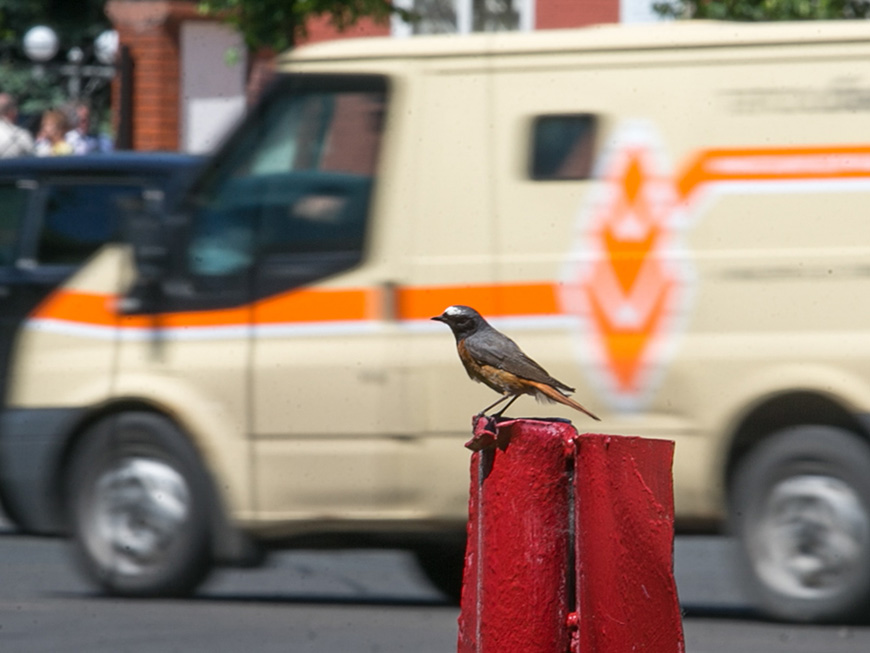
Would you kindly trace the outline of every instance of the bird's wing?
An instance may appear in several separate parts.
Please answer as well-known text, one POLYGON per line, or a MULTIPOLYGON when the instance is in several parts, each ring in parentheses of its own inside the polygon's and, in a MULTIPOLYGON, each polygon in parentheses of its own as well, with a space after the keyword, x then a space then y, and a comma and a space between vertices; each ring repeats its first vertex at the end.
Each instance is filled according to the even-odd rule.
POLYGON ((492 366, 512 373, 522 378, 550 385, 568 392, 575 390, 562 383, 551 376, 536 362, 527 356, 512 339, 491 328, 480 331, 465 339, 464 343, 467 350, 479 363, 492 366))

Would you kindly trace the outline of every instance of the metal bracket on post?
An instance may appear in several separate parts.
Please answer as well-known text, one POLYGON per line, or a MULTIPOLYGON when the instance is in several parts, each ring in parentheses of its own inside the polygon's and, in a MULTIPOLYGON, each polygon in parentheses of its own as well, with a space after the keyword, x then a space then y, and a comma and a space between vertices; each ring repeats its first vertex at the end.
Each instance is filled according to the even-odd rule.
POLYGON ((494 420, 482 417, 474 419, 474 435, 467 445, 472 451, 468 538, 458 642, 458 653, 607 653, 630 650, 669 653, 684 652, 681 617, 673 575, 673 549, 672 442, 631 437, 589 434, 579 435, 570 423, 562 420, 494 420))

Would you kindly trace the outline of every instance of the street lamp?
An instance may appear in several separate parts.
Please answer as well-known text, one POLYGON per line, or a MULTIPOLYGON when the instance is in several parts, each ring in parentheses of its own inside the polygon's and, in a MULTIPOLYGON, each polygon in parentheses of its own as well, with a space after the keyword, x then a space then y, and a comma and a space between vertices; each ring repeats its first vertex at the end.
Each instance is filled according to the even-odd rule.
MULTIPOLYGON (((118 49, 118 33, 114 30, 105 30, 94 41, 94 55, 99 63, 95 64, 85 64, 86 56, 84 50, 77 46, 70 48, 66 54, 67 63, 56 67, 57 72, 68 79, 68 94, 72 100, 78 100, 82 95, 86 96, 101 84, 105 83, 115 75, 114 63, 118 49), (82 80, 89 80, 89 85, 82 91, 82 80)), ((30 29, 24 36, 22 45, 25 55, 37 65, 34 74, 39 75, 44 72, 42 65, 56 57, 59 51, 59 39, 54 30, 47 26, 40 25, 30 29)))
POLYGON ((57 55, 59 48, 59 40, 57 34, 49 27, 40 25, 32 28, 26 32, 23 38, 23 48, 26 55, 30 60, 39 63, 44 63, 52 59, 57 55))
POLYGON ((22 50, 31 63, 30 70, 33 80, 42 82, 39 87, 50 87, 52 92, 61 82, 65 82, 66 98, 73 105, 84 100, 90 104, 92 99, 103 98, 102 105, 109 106, 105 91, 116 75, 119 81, 119 105, 117 111, 117 147, 127 149, 131 146, 132 84, 132 61, 128 47, 120 46, 118 33, 114 30, 106 30, 97 36, 92 43, 80 47, 76 45, 65 50, 62 61, 56 61, 61 50, 59 36, 52 28, 42 25, 31 27, 24 35, 22 41, 22 50))
POLYGON ((97 36, 94 42, 94 49, 97 60, 104 65, 111 65, 115 63, 116 57, 119 47, 119 37, 116 30, 106 30, 97 36))

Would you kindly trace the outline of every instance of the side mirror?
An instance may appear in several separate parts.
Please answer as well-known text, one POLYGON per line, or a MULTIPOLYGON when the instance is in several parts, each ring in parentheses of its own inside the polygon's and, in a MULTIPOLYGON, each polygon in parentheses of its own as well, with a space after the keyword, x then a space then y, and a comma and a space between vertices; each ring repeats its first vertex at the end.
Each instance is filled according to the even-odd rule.
POLYGON ((163 283, 169 271, 170 255, 170 244, 164 212, 164 194, 162 190, 150 189, 143 192, 142 196, 125 200, 122 206, 124 240, 132 249, 136 280, 122 303, 122 312, 127 313, 151 312, 159 305, 163 283))

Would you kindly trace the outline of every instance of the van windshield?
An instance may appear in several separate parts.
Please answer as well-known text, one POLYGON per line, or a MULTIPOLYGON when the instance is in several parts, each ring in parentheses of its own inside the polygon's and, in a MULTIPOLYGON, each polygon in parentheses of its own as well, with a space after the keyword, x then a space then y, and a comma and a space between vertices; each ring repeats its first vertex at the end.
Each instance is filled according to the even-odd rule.
POLYGON ((234 275, 248 268, 258 254, 296 254, 362 251, 370 195, 376 171, 386 98, 385 85, 381 78, 316 76, 304 75, 283 80, 232 141, 228 143, 196 193, 188 268, 193 275, 208 277, 234 275))

